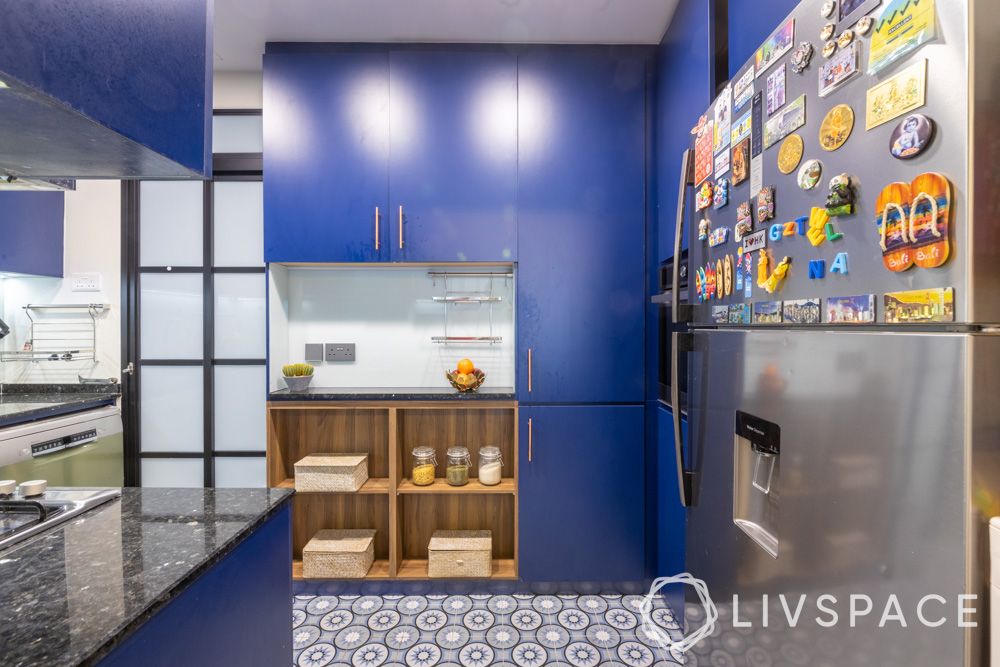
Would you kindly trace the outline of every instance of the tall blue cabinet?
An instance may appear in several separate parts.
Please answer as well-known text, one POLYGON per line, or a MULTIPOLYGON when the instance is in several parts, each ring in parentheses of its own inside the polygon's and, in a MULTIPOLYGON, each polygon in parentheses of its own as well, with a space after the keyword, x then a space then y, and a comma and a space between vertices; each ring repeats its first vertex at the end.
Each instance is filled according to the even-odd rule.
POLYGON ((0 273, 13 273, 43 276, 62 277, 64 272, 64 218, 65 198, 63 192, 8 191, 0 193, 0 273))

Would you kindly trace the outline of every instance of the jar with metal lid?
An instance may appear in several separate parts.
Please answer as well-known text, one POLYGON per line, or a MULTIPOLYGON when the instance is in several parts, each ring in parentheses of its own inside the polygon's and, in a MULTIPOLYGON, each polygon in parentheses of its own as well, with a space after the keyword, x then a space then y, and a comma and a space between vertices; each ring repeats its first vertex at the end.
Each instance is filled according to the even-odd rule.
POLYGON ((469 480, 469 470, 471 466, 471 462, 469 450, 465 447, 461 446, 454 446, 447 449, 447 469, 446 473, 448 484, 455 486, 461 486, 467 484, 469 480))
POLYGON ((493 446, 487 446, 479 449, 478 476, 480 483, 490 486, 499 484, 502 477, 502 467, 503 463, 500 448, 493 446))
POLYGON ((431 447, 423 446, 412 449, 413 461, 412 481, 414 485, 425 486, 433 484, 435 479, 436 461, 436 451, 431 447))

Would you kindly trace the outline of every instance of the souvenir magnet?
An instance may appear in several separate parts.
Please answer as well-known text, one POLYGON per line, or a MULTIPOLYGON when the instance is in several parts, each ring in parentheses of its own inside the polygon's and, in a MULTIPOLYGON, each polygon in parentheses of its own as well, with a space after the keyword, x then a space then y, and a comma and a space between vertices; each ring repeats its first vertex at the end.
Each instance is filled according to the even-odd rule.
POLYGON ((755 52, 755 72, 758 77, 792 48, 794 39, 794 18, 789 18, 778 28, 771 35, 755 52))
POLYGON ((700 211, 707 208, 711 205, 713 198, 713 183, 710 181, 706 181, 700 186, 696 192, 696 210, 700 211))
POLYGON ((857 324, 874 322, 874 294, 842 297, 830 297, 826 299, 827 323, 857 324))
POLYGON ((705 288, 706 276, 703 268, 699 267, 695 273, 696 295, 699 301, 705 301, 705 288))
POLYGON ((713 152, 717 153, 729 147, 730 143, 732 96, 732 90, 730 86, 726 86, 713 105, 713 115, 714 119, 713 128, 713 152))
POLYGON ((711 311, 711 319, 714 324, 724 324, 729 322, 729 307, 725 305, 721 306, 712 306, 711 311))
POLYGON ((854 126, 854 111, 848 104, 838 104, 829 110, 821 123, 819 134, 819 141, 822 148, 827 151, 834 151, 844 145, 850 136, 854 126))
POLYGON ((848 275, 848 254, 845 252, 839 252, 832 263, 830 269, 830 274, 837 273, 844 275, 848 275))
POLYGON ((790 61, 793 72, 800 74, 809 66, 814 50, 814 48, 810 42, 801 42, 793 51, 790 57, 790 61))
POLYGON ((728 203, 729 184, 727 178, 721 178, 716 182, 713 197, 713 208, 717 210, 727 205, 728 203))
POLYGON ((881 13, 870 41, 868 74, 875 74, 890 64, 904 57, 936 37, 935 3, 925 0, 918 2, 911 0, 892 0, 881 13))
POLYGON ((724 295, 727 297, 732 294, 733 286, 733 265, 732 256, 727 254, 724 259, 723 269, 724 271, 724 295))
POLYGON ((711 263, 705 267, 705 300, 710 300, 715 297, 716 287, 716 275, 715 270, 711 263))
POLYGON ((744 298, 751 298, 753 281, 751 280, 753 256, 751 252, 745 252, 743 257, 744 271, 744 298))
MULTIPOLYGON (((766 230, 762 229, 744 237, 743 248, 745 256, 744 262, 752 251, 762 249, 766 246, 766 230)), ((747 268, 749 269, 749 264, 747 268)))
POLYGON ((806 120, 806 97, 804 93, 791 102, 767 121, 764 127, 764 148, 767 149, 805 124, 806 120))
POLYGON ((766 109, 768 117, 772 115, 785 103, 786 77, 786 69, 784 63, 775 69, 766 77, 766 109))
POLYGON ((864 36, 869 32, 874 23, 874 19, 870 16, 865 16, 859 20, 855 27, 856 34, 859 36, 864 36))
POLYGON ((854 40, 854 34, 853 30, 849 29, 840 34, 837 39, 837 44, 840 49, 846 49, 854 40))
POLYGON ((799 187, 804 190, 809 190, 814 188, 818 183, 822 174, 822 163, 818 160, 814 159, 810 159, 803 164, 798 173, 797 179, 799 187))
POLYGON ((757 218, 758 222, 764 222, 773 219, 775 210, 774 200, 775 190, 773 186, 766 186, 760 190, 757 196, 757 218))
POLYGON ((753 304, 753 322, 756 324, 770 324, 781 323, 782 319, 782 301, 769 301, 767 302, 758 302, 753 304))
POLYGON ((926 59, 915 63, 889 78, 867 90, 866 97, 866 130, 869 130, 924 105, 926 88, 926 67, 927 63, 926 59))
POLYGON ((843 237, 843 234, 836 230, 835 226, 832 222, 828 222, 824 227, 824 232, 826 240, 833 242, 839 240, 843 237))
POLYGON ((913 250, 909 238, 909 210, 912 198, 909 183, 895 182, 884 187, 875 201, 876 225, 885 268, 893 272, 903 272, 914 265, 913 250))
POLYGON ((831 22, 824 25, 821 30, 820 35, 820 40, 826 42, 831 40, 834 34, 836 28, 836 24, 831 22))
POLYGON ((699 223, 698 228, 698 240, 704 241, 708 239, 710 231, 710 222, 707 217, 702 219, 699 223))
POLYGON ((733 149, 731 165, 732 173, 732 184, 736 185, 741 183, 747 179, 749 175, 750 157, 750 137, 741 140, 733 149))
POLYGON ((934 136, 935 128, 933 120, 922 114, 910 114, 904 118, 893 131, 890 137, 890 154, 899 159, 910 159, 918 155, 929 146, 934 136))
MULTIPOLYGON (((743 303, 732 304, 729 310, 730 324, 750 324, 751 320, 751 316, 749 304, 743 303)), ((749 286, 749 281, 746 282, 749 286)))
POLYGON ((822 55, 826 58, 830 58, 835 52, 837 48, 837 44, 835 40, 830 40, 824 43, 822 50, 822 55))
POLYGON ((803 153, 804 144, 801 136, 797 134, 791 134, 784 139, 779 148, 777 162, 779 171, 783 174, 788 174, 795 170, 801 160, 803 153))
POLYGON ((765 249, 760 249, 758 252, 757 277, 757 285, 763 288, 765 285, 768 278, 770 259, 769 255, 765 249))
POLYGON ((718 259, 715 264, 716 286, 715 299, 721 299, 724 297, 724 267, 721 259, 718 259))
POLYGON ((752 214, 752 205, 750 201, 740 202, 737 208, 737 221, 734 230, 734 234, 736 242, 741 242, 745 236, 752 232, 753 227, 752 214))
POLYGON ((808 267, 808 275, 809 279, 820 279, 824 278, 825 272, 825 260, 819 259, 817 260, 810 260, 808 267))
POLYGON ((859 74, 861 70, 860 62, 861 44, 856 42, 841 50, 821 65, 819 72, 819 97, 825 97, 841 85, 859 74))
POLYGON ((694 172, 695 186, 699 185, 711 175, 714 167, 713 152, 714 130, 714 120, 706 120, 703 116, 696 127, 697 133, 695 141, 695 159, 694 172))
POLYGON ((794 324, 813 324, 820 323, 821 319, 821 307, 819 298, 789 300, 783 301, 782 313, 784 322, 794 324))
POLYGON ((809 228, 806 234, 807 238, 814 247, 821 245, 826 240, 825 231, 825 226, 829 220, 829 216, 825 208, 817 207, 812 207, 809 218, 809 228))
POLYGON ((825 18, 830 18, 833 14, 836 7, 836 2, 833 0, 825 0, 821 6, 821 15, 825 18))
POLYGON ((729 227, 720 227, 711 231, 708 239, 710 248, 726 243, 728 240, 729 227))
POLYGON ((761 250, 759 254, 758 277, 758 286, 764 288, 769 294, 773 294, 780 286, 788 271, 792 260, 786 255, 773 270, 768 273, 768 269, 769 259, 765 251, 761 250))
POLYGON ((831 217, 850 215, 854 213, 854 194, 851 182, 851 177, 847 174, 841 174, 830 180, 830 192, 826 199, 826 212, 831 217))
POLYGON ((738 247, 735 264, 735 289, 738 294, 743 288, 743 249, 738 247))
POLYGON ((885 293, 884 298, 884 306, 883 310, 885 322, 893 324, 903 323, 954 322, 954 291, 952 287, 885 293))
POLYGON ((942 175, 933 171, 918 175, 911 183, 910 188, 912 196, 908 225, 911 245, 915 248, 914 262, 921 268, 934 268, 940 266, 949 258, 949 226, 951 195, 950 182, 942 175))

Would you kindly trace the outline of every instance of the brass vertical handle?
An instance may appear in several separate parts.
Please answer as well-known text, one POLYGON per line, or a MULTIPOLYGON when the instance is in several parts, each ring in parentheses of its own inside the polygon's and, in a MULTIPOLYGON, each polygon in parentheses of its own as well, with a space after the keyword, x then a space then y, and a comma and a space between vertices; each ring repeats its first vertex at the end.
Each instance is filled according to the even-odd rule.
POLYGON ((403 249, 404 245, 403 232, 403 207, 401 204, 399 207, 398 219, 399 235, 399 248, 403 249))
POLYGON ((532 420, 533 419, 529 418, 528 423, 528 461, 531 462, 533 455, 533 429, 532 420))
POLYGON ((380 217, 379 208, 377 205, 375 208, 375 248, 377 252, 380 248, 380 217))
POLYGON ((532 348, 529 348, 527 354, 527 372, 528 376, 527 381, 528 392, 531 393, 532 391, 532 360, 533 352, 532 348))

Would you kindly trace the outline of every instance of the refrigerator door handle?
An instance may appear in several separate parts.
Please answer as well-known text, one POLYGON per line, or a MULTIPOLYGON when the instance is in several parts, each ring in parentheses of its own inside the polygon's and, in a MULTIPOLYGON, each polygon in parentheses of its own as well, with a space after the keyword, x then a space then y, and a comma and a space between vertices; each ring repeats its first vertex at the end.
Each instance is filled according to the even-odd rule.
POLYGON ((692 319, 689 305, 680 303, 680 269, 682 253, 682 241, 684 233, 684 221, 687 205, 687 197, 689 188, 694 185, 693 180, 693 154, 691 149, 686 149, 682 155, 681 175, 677 203, 677 211, 675 227, 674 252, 674 259, 672 273, 671 308, 673 324, 688 322, 692 319))
POLYGON ((681 505, 685 507, 691 507, 694 503, 694 494, 696 473, 687 469, 684 460, 684 455, 682 433, 682 415, 680 401, 679 376, 679 354, 691 351, 693 335, 689 333, 674 331, 672 335, 671 356, 671 408, 673 423, 676 464, 678 475, 678 483, 681 505))

